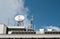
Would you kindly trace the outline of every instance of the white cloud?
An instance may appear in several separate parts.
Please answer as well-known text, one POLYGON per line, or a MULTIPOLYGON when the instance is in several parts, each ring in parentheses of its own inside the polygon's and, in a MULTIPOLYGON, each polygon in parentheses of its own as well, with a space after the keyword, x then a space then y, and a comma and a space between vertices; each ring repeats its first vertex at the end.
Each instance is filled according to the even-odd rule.
POLYGON ((60 28, 56 26, 48 26, 45 28, 50 28, 54 30, 55 31, 60 31, 60 28))
MULTIPOLYGON (((27 18, 27 12, 30 10, 26 7, 25 9, 24 5, 24 1, 23 0, 19 0, 19 3, 18 0, 0 0, 0 23, 3 23, 8 24, 8 18, 10 18, 10 25, 13 25, 14 21, 13 23, 13 18, 17 13, 18 10, 19 14, 24 14, 26 17, 27 18)), ((30 21, 27 19, 23 22, 25 23, 30 21)), ((28 22, 28 24, 29 24, 29 23, 28 22)))

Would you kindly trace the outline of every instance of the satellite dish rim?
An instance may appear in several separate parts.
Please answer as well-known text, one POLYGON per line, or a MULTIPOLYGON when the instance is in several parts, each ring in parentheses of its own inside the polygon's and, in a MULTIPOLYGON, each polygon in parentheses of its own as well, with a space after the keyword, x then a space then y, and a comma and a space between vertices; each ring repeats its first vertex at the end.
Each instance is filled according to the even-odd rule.
POLYGON ((25 19, 24 15, 17 15, 16 17, 15 15, 15 20, 18 21, 23 21, 25 19))

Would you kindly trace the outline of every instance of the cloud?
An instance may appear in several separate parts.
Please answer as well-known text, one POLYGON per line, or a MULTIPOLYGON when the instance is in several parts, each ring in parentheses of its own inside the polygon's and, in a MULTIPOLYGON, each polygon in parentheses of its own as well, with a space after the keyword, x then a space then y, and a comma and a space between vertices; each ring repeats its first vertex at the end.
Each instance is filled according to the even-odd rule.
POLYGON ((53 29, 55 31, 60 31, 60 28, 56 26, 47 26, 46 28, 48 29, 49 28, 53 29))
MULTIPOLYGON (((26 20, 23 22, 26 23, 26 21, 28 25, 29 23, 29 19, 28 21, 27 16, 29 9, 28 8, 24 6, 24 0, 18 0, 20 1, 16 0, 0 0, 0 23, 8 24, 8 18, 10 18, 9 23, 10 21, 10 25, 15 25, 13 24, 14 22, 14 16, 18 14, 23 14, 25 16, 26 20)), ((28 26, 26 24, 24 25, 28 26)))
POLYGON ((11 20, 16 13, 17 4, 17 0, 0 0, 0 23, 3 23, 7 24, 8 18, 11 18, 11 20))

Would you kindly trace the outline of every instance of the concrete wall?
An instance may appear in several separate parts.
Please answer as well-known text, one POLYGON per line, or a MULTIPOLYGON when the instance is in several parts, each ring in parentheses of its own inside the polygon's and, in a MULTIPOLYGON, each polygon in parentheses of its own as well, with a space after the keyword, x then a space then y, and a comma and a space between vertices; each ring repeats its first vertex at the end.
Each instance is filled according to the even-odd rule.
POLYGON ((0 34, 6 34, 6 28, 7 28, 5 24, 0 24, 0 34))

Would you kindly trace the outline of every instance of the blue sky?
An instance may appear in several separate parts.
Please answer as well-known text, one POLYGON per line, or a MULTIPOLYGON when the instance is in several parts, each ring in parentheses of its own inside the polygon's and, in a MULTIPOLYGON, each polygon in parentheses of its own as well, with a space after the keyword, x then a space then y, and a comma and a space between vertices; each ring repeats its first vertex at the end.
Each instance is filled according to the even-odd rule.
POLYGON ((36 25, 34 26, 38 26, 36 27, 37 29, 41 27, 52 26, 50 25, 60 27, 60 0, 26 0, 25 3, 25 7, 26 5, 29 9, 29 16, 33 15, 34 17, 34 21, 32 22, 36 25))
MULTIPOLYGON (((60 30, 60 0, 24 0, 26 1, 22 0, 19 0, 19 3, 18 0, 0 0, 0 23, 4 23, 4 24, 8 25, 8 17, 9 19, 9 25, 14 25, 16 21, 15 22, 15 18, 14 20, 16 14, 18 14, 17 12, 19 12, 19 14, 25 14, 23 15, 26 16, 27 16, 27 12, 28 14, 28 18, 30 18, 33 14, 34 18, 33 23, 35 25, 36 29, 43 28, 49 28, 49 27, 56 30, 60 30), (25 6, 25 7, 24 8, 24 6, 25 6), (28 13, 28 11, 29 11, 29 12, 28 13)), ((25 26, 24 24, 25 27, 26 25, 29 26, 30 22, 30 20, 26 19, 24 21, 25 26)))

